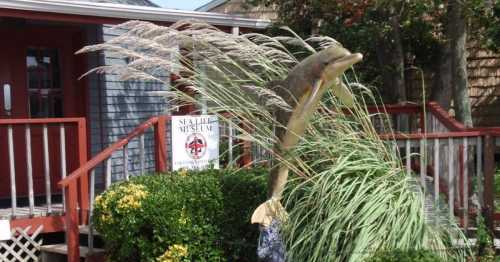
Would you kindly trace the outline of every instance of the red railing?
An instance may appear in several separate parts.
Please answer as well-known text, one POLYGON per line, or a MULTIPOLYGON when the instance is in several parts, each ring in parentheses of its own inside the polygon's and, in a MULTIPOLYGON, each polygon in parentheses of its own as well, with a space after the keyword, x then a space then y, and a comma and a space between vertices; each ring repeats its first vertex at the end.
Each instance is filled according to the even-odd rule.
MULTIPOLYGON (((448 115, 448 113, 435 102, 430 102, 426 104, 425 110, 421 105, 412 104, 402 105, 386 105, 379 107, 368 107, 368 112, 374 114, 386 114, 392 122, 397 122, 395 123, 391 123, 391 127, 394 132, 416 133, 431 132, 436 132, 467 131, 463 124, 448 115), (394 119, 392 118, 406 117, 410 125, 406 130, 400 130, 398 127, 397 121, 401 121, 401 119, 394 119), (417 128, 412 129, 412 124, 417 124, 417 128)), ((377 115, 372 116, 372 120, 376 120, 377 115)), ((377 126, 377 121, 372 122, 377 126)))
MULTIPOLYGON (((499 144, 496 138, 500 138, 500 127, 480 127, 468 128, 453 118, 435 102, 430 102, 424 107, 417 105, 386 105, 382 107, 369 107, 369 113, 388 113, 386 117, 390 120, 396 119, 402 115, 415 117, 419 127, 415 132, 403 133, 393 126, 397 125, 390 121, 391 128, 381 129, 382 130, 394 130, 394 133, 380 134, 383 139, 395 140, 400 148, 404 150, 408 148, 421 148, 421 141, 429 142, 429 152, 435 153, 432 148, 434 144, 438 147, 448 144, 447 140, 457 145, 455 157, 458 166, 456 170, 459 183, 457 190, 460 190, 459 208, 464 212, 461 218, 461 224, 467 221, 468 212, 467 208, 467 189, 471 185, 465 185, 471 181, 467 181, 466 146, 476 153, 474 166, 478 169, 476 174, 481 174, 484 180, 480 183, 482 202, 482 213, 489 228, 494 230, 494 222, 500 220, 500 214, 495 213, 494 197, 495 199, 494 179, 496 166, 494 157, 496 148, 499 144)), ((423 168, 424 160, 420 157, 420 163, 413 163, 409 157, 406 164, 408 169, 420 165, 418 172, 424 173, 436 171, 438 163, 423 168)), ((439 181, 434 176, 434 183, 439 185, 439 181)), ((450 203, 451 208, 456 207, 454 203, 450 203)), ((402 152, 404 156, 408 152, 402 152)))
MULTIPOLYGON (((127 146, 134 138, 139 138, 140 144, 144 147, 143 137, 146 131, 154 126, 154 146, 155 172, 166 172, 168 167, 167 158, 166 138, 167 134, 166 125, 172 116, 165 115, 152 117, 140 125, 124 138, 114 143, 88 161, 83 164, 64 179, 58 183, 65 191, 66 196, 65 200, 66 208, 65 221, 67 234, 68 256, 68 261, 78 261, 79 257, 79 225, 87 224, 91 216, 93 200, 95 196, 94 191, 95 184, 94 177, 94 169, 105 162, 106 166, 106 189, 111 182, 111 167, 110 163, 112 154, 118 150, 123 150, 124 162, 125 166, 127 162, 127 146), (90 200, 90 206, 88 201, 82 203, 80 198, 77 197, 78 192, 83 192, 87 200, 90 200), (81 180, 86 183, 77 183, 81 180)), ((250 145, 246 142, 241 143, 243 155, 238 161, 240 166, 248 166, 252 162, 251 157, 250 145)), ((140 157, 142 163, 144 156, 144 148, 141 149, 140 157)), ((92 243, 89 241, 89 248, 92 249, 92 243)), ((124 167, 124 173, 128 172, 126 167, 124 167)), ((91 233, 88 241, 92 239, 91 233)), ((90 232, 92 232, 92 227, 90 226, 90 232)), ((229 138, 232 141, 235 137, 229 138)), ((145 171, 141 167, 141 172, 145 171)), ((126 180, 129 175, 125 175, 126 180)))
POLYGON ((166 121, 171 118, 168 116, 159 116, 151 118, 136 128, 126 137, 116 142, 98 154, 89 161, 84 163, 64 179, 59 182, 60 187, 65 188, 65 198, 66 212, 65 217, 68 251, 68 261, 74 262, 79 261, 79 224, 86 224, 89 216, 89 199, 93 201, 93 182, 90 186, 91 193, 89 198, 88 188, 89 190, 89 173, 98 165, 109 159, 114 152, 120 149, 126 149, 127 144, 133 139, 145 133, 149 128, 154 127, 155 150, 155 168, 157 172, 165 172, 167 169, 166 132, 166 121), (85 199, 77 198, 80 190, 85 199))
MULTIPOLYGON (((58 181, 60 177, 64 178, 68 170, 84 164, 87 160, 87 148, 86 123, 85 118, 43 118, 38 119, 0 119, 0 137, 7 140, 7 159, 2 165, 7 166, 10 174, 10 184, 12 219, 19 218, 17 211, 17 199, 19 195, 27 197, 29 204, 29 217, 39 216, 35 207, 35 196, 45 195, 47 214, 55 214, 62 211, 62 206, 57 206, 52 203, 52 195, 59 193, 52 182, 58 181), (17 187, 21 180, 25 180, 25 187, 17 187), (44 181, 38 184, 37 181, 44 181)), ((89 205, 85 199, 86 189, 82 188, 77 197, 82 200, 82 206, 89 205)))

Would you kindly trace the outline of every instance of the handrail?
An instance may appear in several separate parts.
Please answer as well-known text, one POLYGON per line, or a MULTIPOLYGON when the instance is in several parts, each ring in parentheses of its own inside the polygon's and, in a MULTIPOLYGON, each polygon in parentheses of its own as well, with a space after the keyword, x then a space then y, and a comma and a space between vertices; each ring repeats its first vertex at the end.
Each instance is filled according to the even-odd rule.
POLYGON ((23 119, 0 119, 0 125, 7 125, 26 124, 49 124, 70 123, 77 123, 82 121, 86 121, 84 117, 73 117, 71 118, 37 118, 27 119, 29 118, 23 119))
MULTIPOLYGON (((500 136, 500 127, 475 127, 471 128, 467 127, 457 120, 449 115, 438 103, 430 101, 426 105, 427 110, 443 124, 447 128, 453 132, 474 132, 478 131, 481 132, 481 135, 489 134, 493 136, 500 136)), ((408 114, 409 113, 423 113, 422 106, 420 105, 409 104, 407 105, 386 105, 378 107, 372 106, 368 108, 368 112, 373 113, 385 113, 389 114, 402 113, 408 114)))
POLYGON ((412 140, 423 139, 431 139, 450 138, 454 138, 475 137, 484 135, 484 132, 478 131, 467 131, 459 132, 453 131, 451 132, 428 133, 412 133, 408 134, 398 133, 394 134, 388 133, 378 135, 380 138, 385 140, 390 139, 408 139, 412 140))
POLYGON ((468 131, 466 127, 461 123, 454 118, 450 116, 449 115, 438 103, 434 102, 429 102, 427 105, 428 110, 439 120, 440 120, 442 124, 446 126, 449 129, 453 131, 468 131))
MULTIPOLYGON (((18 191, 19 187, 16 182, 16 177, 20 175, 16 173, 16 167, 25 166, 24 170, 26 177, 26 182, 25 193, 28 199, 29 211, 29 216, 35 216, 35 195, 34 176, 37 172, 43 174, 44 190, 45 201, 48 214, 53 213, 53 202, 50 197, 54 193, 52 181, 54 177, 59 175, 63 177, 67 174, 68 157, 78 165, 84 164, 87 159, 87 138, 86 119, 83 117, 70 117, 66 118, 35 118, 13 119, 0 119, 0 128, 7 131, 6 136, 8 151, 6 157, 8 161, 10 180, 11 217, 17 216, 17 205, 18 191), (36 148, 32 142, 33 137, 40 135, 42 144, 40 148, 36 148), (37 159, 36 156, 42 161, 43 170, 33 170, 33 166, 37 159), (66 141, 76 142, 72 150, 67 151, 67 145, 66 141), (24 136, 24 141, 17 142, 15 137, 24 136), (55 150, 59 158, 54 160, 51 156, 55 150), (19 147, 21 151, 25 154, 23 159, 15 146, 19 147), (53 141, 58 142, 57 150, 49 141, 53 141), (40 133, 33 134, 33 129, 40 129, 40 133), (51 133, 56 130, 58 133, 51 133)), ((82 207, 87 204, 82 200, 82 207)), ((80 192, 85 195, 85 190, 80 192)))
MULTIPOLYGON (((434 102, 428 102, 426 105, 427 110, 433 114, 439 121, 449 129, 453 131, 467 131, 464 125, 449 115, 438 103, 434 102)), ((403 105, 396 104, 394 105, 385 105, 378 107, 374 106, 368 107, 368 113, 384 113, 391 114, 400 113, 409 114, 413 113, 415 114, 419 113, 423 113, 422 105, 411 104, 403 105)))
POLYGON ((396 113, 417 113, 421 112, 421 107, 422 106, 413 104, 403 105, 395 104, 393 105, 375 106, 371 106, 367 107, 367 111, 370 113, 389 113, 387 114, 396 113))
MULTIPOLYGON (((93 194, 93 177, 89 171, 93 170, 96 166, 110 157, 118 149, 124 147, 134 138, 142 134, 148 129, 154 126, 156 172, 166 172, 166 144, 165 139, 166 131, 165 127, 166 121, 171 116, 155 116, 142 123, 124 138, 114 143, 88 161, 80 162, 80 167, 74 171, 58 183, 59 187, 64 188, 66 212, 65 217, 66 235, 68 250, 67 261, 74 262, 79 261, 80 253, 79 247, 80 243, 79 236, 79 228, 80 223, 85 224, 92 209, 91 202, 89 205, 89 177, 91 181, 90 187, 91 191, 90 193, 91 199, 93 194)), ((93 237, 90 234, 89 238, 93 237)))
POLYGON ((152 126, 157 123, 158 123, 159 117, 155 116, 150 118, 137 127, 128 135, 124 138, 116 142, 109 146, 77 169, 71 173, 57 184, 61 187, 64 187, 73 181, 74 181, 88 172, 94 168, 103 161, 112 155, 114 151, 115 151, 127 144, 132 139, 140 135, 152 126))

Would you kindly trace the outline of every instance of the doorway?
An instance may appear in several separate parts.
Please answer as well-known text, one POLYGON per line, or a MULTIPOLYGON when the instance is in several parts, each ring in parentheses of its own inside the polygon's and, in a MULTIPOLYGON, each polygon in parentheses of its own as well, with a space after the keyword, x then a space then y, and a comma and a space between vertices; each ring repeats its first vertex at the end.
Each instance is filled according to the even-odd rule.
MULTIPOLYGON (((84 46, 84 29, 74 26, 50 25, 18 19, 5 20, 0 20, 0 32, 2 39, 0 46, 0 118, 17 119, 40 119, 74 117, 84 117, 86 113, 86 85, 84 80, 77 79, 83 73, 86 67, 84 56, 75 56, 74 52, 84 46), (11 105, 5 105, 9 100, 11 105)), ((33 187, 35 196, 45 195, 46 189, 44 154, 48 154, 43 145, 43 125, 30 125, 33 187)), ((27 175, 25 126, 15 125, 13 129, 13 133, 17 196, 21 205, 28 194, 27 175)), ((61 180, 60 162, 60 130, 57 124, 47 124, 49 169, 51 193, 56 197, 61 194, 57 184, 61 180)), ((0 155, 3 156, 0 162, 0 199, 10 198, 10 187, 7 132, 4 128, 0 128, 0 155)), ((76 141, 76 127, 66 127, 65 133, 67 172, 74 170, 77 162, 76 141)))

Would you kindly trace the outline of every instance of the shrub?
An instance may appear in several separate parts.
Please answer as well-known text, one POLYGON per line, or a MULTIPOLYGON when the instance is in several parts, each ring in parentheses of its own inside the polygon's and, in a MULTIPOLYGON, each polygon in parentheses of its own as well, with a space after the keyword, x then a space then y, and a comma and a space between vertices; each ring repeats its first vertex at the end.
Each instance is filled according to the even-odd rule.
POLYGON ((364 261, 367 262, 398 262, 402 261, 409 262, 439 262, 444 261, 433 252, 428 250, 392 250, 390 251, 381 251, 377 252, 374 256, 364 261))
POLYGON ((257 240, 259 235, 258 226, 250 224, 250 219, 252 214, 256 207, 266 200, 267 190, 267 174, 269 172, 265 169, 251 169, 247 170, 242 170, 238 172, 228 172, 220 177, 221 181, 223 198, 224 214, 221 226, 222 233, 221 238, 224 250, 231 261, 257 261, 256 251, 257 247, 257 240))
POLYGON ((258 233, 257 226, 249 224, 250 216, 255 207, 265 199, 266 189, 265 178, 260 175, 268 172, 264 170, 244 170, 238 171, 220 170, 204 170, 206 171, 190 172, 182 171, 159 175, 134 177, 130 181, 115 184, 96 199, 94 215, 95 226, 103 237, 112 260, 117 261, 207 261, 235 260, 245 258, 252 260, 255 256, 256 244, 258 233))

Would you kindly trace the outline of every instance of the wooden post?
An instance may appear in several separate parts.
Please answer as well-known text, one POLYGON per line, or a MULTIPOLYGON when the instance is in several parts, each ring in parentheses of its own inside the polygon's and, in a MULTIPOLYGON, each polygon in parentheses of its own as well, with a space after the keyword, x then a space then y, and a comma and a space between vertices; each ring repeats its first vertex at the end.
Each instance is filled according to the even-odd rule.
POLYGON ((66 210, 65 220, 66 228, 66 241, 68 250, 67 257, 69 262, 78 262, 80 257, 79 250, 79 230, 78 228, 79 224, 78 220, 77 203, 77 191, 78 189, 75 181, 70 182, 66 191, 65 190, 66 210))
POLYGON ((158 120, 155 124, 155 165, 157 172, 166 172, 167 170, 166 139, 165 140, 166 132, 166 116, 158 116, 158 120))
POLYGON ((425 104, 424 106, 423 104, 419 115, 420 119, 420 124, 419 126, 421 130, 420 132, 423 133, 425 133, 426 124, 425 122, 426 118, 424 108, 425 104))
POLYGON ((490 232, 494 232, 494 199, 495 195, 494 186, 495 164, 494 155, 495 151, 494 146, 494 138, 489 133, 484 138, 484 188, 484 202, 483 215, 487 226, 490 230, 490 232))
MULTIPOLYGON (((79 186, 78 203, 80 203, 80 211, 81 209, 80 217, 83 225, 88 223, 89 201, 89 185, 87 172, 79 178, 79 186)), ((86 123, 84 118, 78 120, 77 129, 78 127, 78 166, 84 165, 87 161, 87 136, 86 123)))

